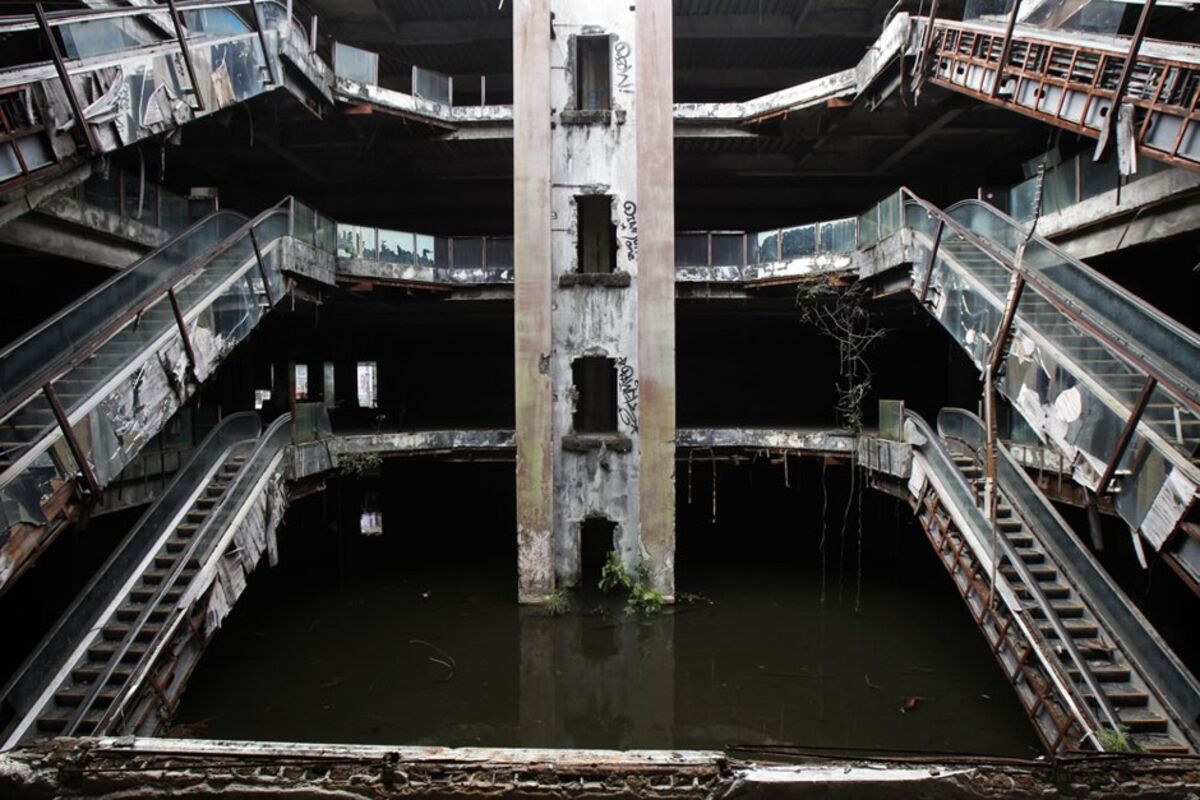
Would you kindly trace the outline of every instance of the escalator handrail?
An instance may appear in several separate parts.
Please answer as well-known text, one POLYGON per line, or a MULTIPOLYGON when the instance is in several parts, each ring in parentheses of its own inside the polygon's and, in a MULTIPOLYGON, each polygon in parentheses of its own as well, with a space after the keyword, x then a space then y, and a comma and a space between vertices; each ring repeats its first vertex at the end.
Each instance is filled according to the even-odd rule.
MULTIPOLYGON (((1200 739, 1200 685, 1150 623, 1074 534, 1070 527, 1002 443, 997 443, 997 482, 1015 511, 1049 551, 1062 568, 1071 573, 1075 584, 1087 587, 1089 607, 1122 645, 1123 653, 1151 683, 1154 689, 1176 718, 1177 724, 1195 740, 1200 739)), ((938 429, 943 436, 956 438, 978 454, 986 446, 983 422, 971 412, 961 409, 947 408, 938 413, 938 429), (953 424, 955 432, 946 432, 953 424)))
MULTIPOLYGON (((25 379, 20 387, 0 403, 0 420, 6 418, 45 386, 55 380, 63 373, 92 355, 102 344, 125 327, 141 312, 164 297, 182 281, 201 269, 236 244, 253 229, 287 205, 289 215, 292 197, 288 197, 245 222, 237 229, 200 255, 180 265, 177 272, 153 290, 142 295, 116 318, 108 321, 84 342, 69 352, 47 362, 41 370, 25 379)), ((209 215, 130 267, 68 306, 0 352, 0 362, 30 341, 33 337, 57 324, 69 314, 75 312, 100 292, 132 274, 137 267, 196 231, 202 225, 224 213, 245 220, 245 216, 235 212, 219 211, 209 215)))
MULTIPOLYGON (((981 546, 989 549, 993 538, 990 524, 976 504, 974 494, 967 485, 941 438, 918 413, 906 409, 905 416, 925 441, 921 443, 912 443, 952 494, 951 498, 981 546)), ((1100 686, 1096 678, 1036 580, 1006 537, 997 534, 994 538, 1001 551, 989 553, 994 562, 1004 555, 1025 585, 1029 595, 1037 604, 1045 619, 1054 629, 1061 645, 1090 688, 1100 686)), ((1097 749, 1104 749, 1096 735, 1097 722, 1056 661, 1051 661, 1035 643, 1035 651, 1070 707, 1070 711, 1097 749)), ((1097 703, 1113 730, 1120 730, 1119 718, 1104 694, 1093 688, 1097 703)), ((1024 609, 1011 611, 1020 624, 1029 623, 1024 609)), ((996 569, 996 582, 1008 582, 996 569)), ((997 591, 999 587, 993 586, 991 591, 997 591)))
POLYGON ((66 643, 66 657, 70 657, 79 636, 88 635, 96 620, 78 618, 89 601, 94 601, 101 584, 118 563, 132 559, 139 562, 147 552, 129 554, 148 524, 170 503, 177 503, 169 511, 171 521, 180 518, 190 507, 189 500, 207 485, 212 476, 229 457, 233 450, 248 438, 256 438, 262 429, 257 412, 239 412, 225 417, 199 444, 186 463, 177 471, 161 494, 147 509, 97 571, 52 628, 0 689, 0 700, 22 716, 37 710, 25 702, 25 708, 17 708, 13 702, 14 692, 23 691, 22 683, 50 680, 59 671, 48 652, 55 644, 66 643), (184 486, 183 481, 192 477, 193 469, 203 466, 203 478, 184 486))
MULTIPOLYGON (((258 442, 233 481, 178 559, 170 575, 160 583, 154 597, 146 604, 145 609, 131 628, 139 626, 152 608, 159 604, 188 562, 203 548, 213 547, 243 506, 255 498, 249 493, 266 472, 266 467, 272 463, 277 452, 291 443, 291 431, 283 441, 276 441, 281 429, 292 426, 292 413, 285 413, 275 420, 260 434, 258 442), (265 463, 260 463, 269 448, 275 448, 265 463), (217 528, 218 519, 225 521, 217 528), (231 509, 231 516, 224 515, 231 509)), ((185 592, 152 640, 146 643, 146 655, 117 690, 117 701, 106 710, 96 728, 101 732, 114 719, 123 714, 126 704, 132 700, 143 680, 155 663, 162 649, 169 644, 188 609, 190 592, 185 592)), ((77 725, 95 700, 98 689, 89 693, 74 715, 64 735, 73 735, 77 725)), ((105 672, 109 676, 133 642, 132 629, 119 646, 105 672)), ((215 550, 204 555, 206 560, 218 554, 215 550)))

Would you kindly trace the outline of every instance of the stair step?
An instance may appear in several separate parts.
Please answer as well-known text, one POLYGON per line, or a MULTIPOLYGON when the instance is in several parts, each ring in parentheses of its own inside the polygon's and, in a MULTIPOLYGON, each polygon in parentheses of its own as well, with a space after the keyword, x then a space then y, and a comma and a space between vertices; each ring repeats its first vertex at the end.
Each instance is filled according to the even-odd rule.
MULTIPOLYGON (((100 641, 88 647, 88 656, 93 660, 106 663, 115 657, 119 643, 110 641, 100 641)), ((145 656, 147 649, 146 645, 141 643, 131 643, 122 658, 122 663, 135 663, 145 656)))
MULTIPOLYGON (((125 604, 118 607, 116 614, 117 619, 124 622, 130 622, 137 619, 144 610, 146 606, 137 604, 125 604)), ((160 622, 168 616, 170 610, 165 606, 158 606, 151 610, 148 619, 154 622, 160 622)))
MULTIPOLYGON (((1093 622, 1075 619, 1062 620, 1063 626, 1073 639, 1093 639, 1099 636, 1099 627, 1093 622)), ((1041 623, 1039 627, 1045 637, 1052 639, 1058 638, 1057 633, 1049 623, 1041 623)))
MULTIPOLYGON (((132 629, 131 623, 120 622, 106 624, 102 630, 102 635, 105 640, 118 642, 124 640, 130 633, 132 629)), ((141 642, 152 640, 161 629, 161 625, 154 623, 146 623, 137 630, 134 635, 134 641, 141 642)))
MULTIPOLYGON (((1150 696, 1147 691, 1128 682, 1118 683, 1113 682, 1104 684, 1102 688, 1104 694, 1114 707, 1124 707, 1131 708, 1148 706, 1150 696)), ((1089 694, 1085 696, 1090 704, 1096 705, 1095 698, 1089 694)))
MULTIPOLYGON (((1132 671, 1127 665, 1094 661, 1088 665, 1092 674, 1100 683, 1117 683, 1128 682, 1132 675, 1132 671)), ((1082 683, 1082 678, 1077 668, 1069 665, 1066 669, 1067 673, 1072 680, 1078 683, 1082 683)))
POLYGON ((1117 715, 1120 722, 1128 728, 1131 733, 1166 733, 1169 728, 1169 722, 1167 718, 1158 712, 1143 708, 1117 708, 1117 715))
MULTIPOLYGON (((97 680, 105 665, 93 662, 86 662, 72 669, 71 679, 78 684, 90 684, 97 680)), ((109 683, 120 683, 128 680, 132 673, 132 668, 127 666, 117 666, 109 677, 109 683)))
MULTIPOLYGON (((60 705, 65 707, 74 708, 82 704, 91 690, 91 686, 74 686, 61 689, 55 692, 55 701, 60 705)), ((117 690, 113 688, 101 690, 94 699, 93 708, 102 710, 108 708, 117 697, 117 690)))

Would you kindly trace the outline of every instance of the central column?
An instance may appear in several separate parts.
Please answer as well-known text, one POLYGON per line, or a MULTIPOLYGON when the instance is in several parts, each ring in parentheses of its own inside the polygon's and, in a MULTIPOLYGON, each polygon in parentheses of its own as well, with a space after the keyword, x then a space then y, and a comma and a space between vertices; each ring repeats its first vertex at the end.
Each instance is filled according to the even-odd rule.
POLYGON ((541 601, 557 586, 577 586, 583 578, 585 551, 594 569, 597 554, 615 550, 630 573, 642 570, 654 589, 673 599, 675 394, 673 152, 671 6, 668 0, 648 0, 637 5, 556 0, 519 0, 514 8, 514 171, 515 179, 517 490, 520 600, 541 601))

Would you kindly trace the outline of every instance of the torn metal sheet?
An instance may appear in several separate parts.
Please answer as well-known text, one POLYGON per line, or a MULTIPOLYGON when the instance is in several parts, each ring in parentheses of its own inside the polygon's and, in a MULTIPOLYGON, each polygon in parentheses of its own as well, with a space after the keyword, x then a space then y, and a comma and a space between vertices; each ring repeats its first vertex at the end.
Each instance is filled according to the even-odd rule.
POLYGON ((282 470, 277 470, 267 480, 263 489, 256 494, 241 520, 233 530, 226 549, 213 557, 212 568, 202 570, 200 581, 207 577, 207 585, 202 581, 189 589, 189 594, 207 595, 204 617, 205 635, 210 638, 220 626, 245 588, 248 574, 257 567, 265 552, 272 567, 278 562, 277 529, 287 508, 287 500, 282 470))

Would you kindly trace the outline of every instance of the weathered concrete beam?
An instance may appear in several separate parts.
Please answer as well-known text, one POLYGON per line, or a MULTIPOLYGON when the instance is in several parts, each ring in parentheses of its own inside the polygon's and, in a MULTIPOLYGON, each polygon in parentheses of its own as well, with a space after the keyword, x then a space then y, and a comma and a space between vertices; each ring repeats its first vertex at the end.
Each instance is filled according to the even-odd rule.
POLYGON ((101 800, 136 797, 238 798, 279 794, 296 797, 334 797, 367 800, 408 797, 483 797, 812 798, 869 800, 902 796, 935 800, 994 798, 1091 798, 1095 800, 1190 797, 1200 790, 1200 769, 1194 760, 1123 756, 1070 759, 1047 762, 973 757, 854 759, 779 754, 791 764, 739 760, 714 751, 626 751, 487 748, 395 747, 126 737, 122 738, 59 739, 0 755, 0 793, 15 800, 84 797, 101 800))

